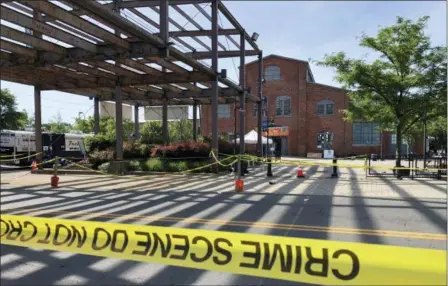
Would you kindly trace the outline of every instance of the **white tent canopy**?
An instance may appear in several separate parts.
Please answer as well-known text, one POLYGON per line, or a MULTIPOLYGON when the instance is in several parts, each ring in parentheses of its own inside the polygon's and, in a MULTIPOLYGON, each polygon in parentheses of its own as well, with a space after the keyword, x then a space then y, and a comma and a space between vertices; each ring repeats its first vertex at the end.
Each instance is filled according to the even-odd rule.
MULTIPOLYGON (((257 144, 258 138, 258 133, 254 130, 252 130, 244 136, 245 144, 257 144)), ((262 136, 262 144, 267 144, 268 141, 267 138, 262 136)), ((269 144, 272 144, 272 139, 269 139, 269 144)), ((239 143, 239 138, 238 139, 237 137, 236 142, 239 143)))

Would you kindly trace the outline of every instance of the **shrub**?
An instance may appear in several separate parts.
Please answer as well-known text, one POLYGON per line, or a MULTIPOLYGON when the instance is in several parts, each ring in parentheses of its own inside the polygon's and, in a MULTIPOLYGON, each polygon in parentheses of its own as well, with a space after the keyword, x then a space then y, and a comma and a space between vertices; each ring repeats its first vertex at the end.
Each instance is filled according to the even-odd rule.
POLYGON ((107 150, 111 148, 115 148, 116 143, 115 139, 111 139, 104 135, 100 134, 92 136, 90 136, 86 137, 84 141, 85 142, 86 152, 102 151, 107 150))
POLYGON ((92 168, 95 169, 97 169, 99 165, 100 165, 106 162, 110 161, 114 159, 114 154, 115 152, 111 150, 104 150, 102 151, 95 151, 90 153, 89 156, 89 163, 92 164, 92 168))
POLYGON ((134 160, 132 161, 130 161, 130 163, 128 167, 128 170, 131 171, 142 171, 142 167, 140 161, 134 160))
POLYGON ((98 166, 98 170, 102 171, 103 172, 107 172, 109 168, 110 164, 110 162, 105 162, 107 163, 104 163, 98 166))
POLYGON ((183 143, 179 144, 173 144, 165 146, 160 145, 152 149, 151 156, 152 157, 172 158, 201 157, 207 158, 209 156, 210 150, 209 144, 205 143, 183 143))
POLYGON ((138 147, 140 155, 142 158, 146 158, 150 157, 152 149, 154 148, 154 145, 147 144, 141 143, 140 143, 138 147))
POLYGON ((133 141, 123 142, 123 158, 126 159, 140 158, 141 156, 140 148, 139 144, 133 141))
POLYGON ((168 172, 179 172, 183 171, 188 170, 188 166, 186 161, 170 161, 172 162, 167 162, 165 170, 168 172))
POLYGON ((149 171, 153 171, 158 172, 163 171, 163 165, 161 160, 157 158, 153 158, 148 160, 145 162, 145 164, 148 172, 149 171))

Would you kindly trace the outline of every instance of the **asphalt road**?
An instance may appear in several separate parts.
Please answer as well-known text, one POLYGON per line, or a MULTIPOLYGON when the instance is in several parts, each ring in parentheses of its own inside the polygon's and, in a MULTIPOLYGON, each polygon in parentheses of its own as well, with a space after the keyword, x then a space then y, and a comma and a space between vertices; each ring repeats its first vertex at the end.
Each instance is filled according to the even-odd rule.
MULTIPOLYGON (((278 187, 269 185, 266 180, 258 182, 248 179, 246 193, 238 194, 232 191, 233 181, 227 186, 229 177, 202 177, 201 184, 210 179, 210 186, 196 189, 193 184, 199 178, 191 179, 173 177, 166 180, 170 187, 164 190, 163 183, 159 183, 159 188, 153 191, 146 181, 131 188, 120 187, 112 180, 102 177, 90 177, 69 182, 57 189, 49 189, 47 185, 34 184, 26 186, 2 183, 1 198, 2 213, 32 215, 73 219, 205 229, 236 232, 268 234, 274 235, 425 248, 446 249, 447 218, 446 185, 429 181, 424 184, 431 184, 433 191, 440 195, 436 198, 422 198, 402 195, 394 197, 383 196, 369 197, 355 193, 367 182, 354 179, 345 187, 353 189, 352 195, 340 195, 330 192, 325 195, 318 192, 324 184, 334 188, 343 181, 313 180, 311 185, 299 194, 284 190, 304 182, 291 180, 278 187), (187 189, 176 190, 176 185, 181 186, 191 184, 187 189), (98 187, 82 187, 83 183, 94 184, 98 187), (107 189, 100 189, 101 184, 112 185, 107 189)), ((246 276, 97 257, 75 254, 7 246, 1 245, 1 285, 25 285, 29 284, 60 285, 74 284, 129 285, 279 285, 294 284, 284 281, 246 276)), ((409 188, 408 181, 381 180, 383 185, 393 184, 395 192, 403 194, 409 188)), ((17 173, 18 181, 22 173, 17 173)))

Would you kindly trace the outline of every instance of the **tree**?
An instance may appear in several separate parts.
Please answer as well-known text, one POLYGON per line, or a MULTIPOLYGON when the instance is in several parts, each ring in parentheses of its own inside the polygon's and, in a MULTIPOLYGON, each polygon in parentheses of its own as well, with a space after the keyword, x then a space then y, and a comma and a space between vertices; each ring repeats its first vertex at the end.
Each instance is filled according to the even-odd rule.
POLYGON ((446 116, 447 66, 446 47, 431 47, 430 38, 423 33, 429 17, 422 17, 415 22, 398 17, 395 25, 381 29, 375 37, 362 35, 359 46, 368 48, 380 54, 379 58, 371 62, 361 59, 349 59, 344 52, 324 56, 324 60, 318 63, 320 65, 335 68, 337 76, 334 78, 348 90, 349 105, 347 110, 342 111, 346 120, 365 120, 378 122, 387 129, 396 131, 397 137, 397 155, 396 166, 400 166, 402 137, 409 131, 411 127, 425 118, 429 121, 440 116, 446 116))
MULTIPOLYGON (((107 138, 112 139, 116 137, 115 118, 111 117, 100 117, 100 133, 106 136, 107 138)), ((94 116, 90 116, 85 119, 83 118, 76 118, 75 123, 73 127, 74 130, 78 130, 84 133, 90 133, 94 131, 94 116)), ((128 119, 123 119, 124 138, 122 139, 126 140, 134 131, 134 126, 133 122, 128 119)))
POLYGON ((56 116, 53 117, 45 127, 48 131, 58 133, 66 133, 70 132, 71 129, 72 131, 72 125, 63 121, 63 120, 61 115, 59 111, 56 116))
POLYGON ((15 96, 7 89, 0 89, 0 120, 1 124, 0 129, 22 129, 25 127, 27 118, 26 117, 26 113, 17 111, 17 105, 15 96))

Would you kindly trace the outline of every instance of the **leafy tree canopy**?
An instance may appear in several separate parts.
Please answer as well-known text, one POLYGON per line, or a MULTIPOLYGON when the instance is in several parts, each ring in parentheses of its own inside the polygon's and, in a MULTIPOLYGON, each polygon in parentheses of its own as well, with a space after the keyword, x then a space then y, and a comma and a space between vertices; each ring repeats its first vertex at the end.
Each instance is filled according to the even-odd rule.
MULTIPOLYGON (((397 156, 401 157, 401 144, 403 135, 410 131, 411 127, 425 118, 430 122, 443 116, 446 123, 447 102, 447 48, 441 46, 433 47, 424 31, 429 17, 423 17, 415 21, 397 17, 396 23, 392 26, 381 29, 376 36, 362 35, 359 45, 380 54, 379 58, 371 62, 361 59, 348 58, 344 51, 325 56, 324 60, 317 64, 334 68, 337 74, 335 78, 348 91, 349 101, 348 109, 343 111, 345 118, 350 121, 363 120, 379 122, 383 128, 396 130, 397 136, 397 156)), ((397 165, 401 164, 398 158, 397 165)))
POLYGON ((18 129, 22 129, 26 126, 27 120, 27 116, 26 112, 21 112, 17 111, 17 105, 15 96, 7 89, 0 89, 0 119, 1 129, 11 129, 15 130, 18 129))

